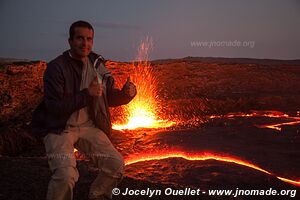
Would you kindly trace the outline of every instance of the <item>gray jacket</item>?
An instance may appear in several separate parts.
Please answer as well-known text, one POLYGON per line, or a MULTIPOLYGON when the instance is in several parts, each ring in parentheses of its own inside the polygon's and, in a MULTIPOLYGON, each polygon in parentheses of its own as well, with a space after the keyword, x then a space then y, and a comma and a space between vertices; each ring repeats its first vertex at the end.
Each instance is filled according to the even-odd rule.
POLYGON ((50 132, 53 133, 60 134, 65 128, 67 121, 73 112, 87 106, 89 115, 97 127, 105 132, 109 137, 111 133, 111 122, 109 108, 126 104, 130 102, 134 97, 127 96, 122 88, 122 90, 115 88, 114 80, 109 70, 105 66, 105 61, 101 56, 91 52, 88 57, 96 69, 98 73, 102 78, 102 83, 104 88, 103 92, 104 110, 101 106, 96 110, 94 109, 99 97, 93 97, 89 95, 87 88, 80 90, 83 63, 70 57, 68 51, 65 51, 64 53, 48 63, 47 67, 44 74, 44 95, 43 100, 33 113, 33 117, 31 125, 33 133, 38 135, 43 136, 50 132))

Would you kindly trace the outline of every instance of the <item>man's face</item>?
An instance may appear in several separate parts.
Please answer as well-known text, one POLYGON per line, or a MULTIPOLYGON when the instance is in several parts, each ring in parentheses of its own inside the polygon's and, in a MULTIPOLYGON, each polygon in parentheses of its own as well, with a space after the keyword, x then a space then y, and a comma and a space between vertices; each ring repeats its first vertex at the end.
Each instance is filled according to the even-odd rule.
POLYGON ((75 29, 75 33, 73 37, 74 38, 69 39, 69 42, 73 56, 75 56, 79 58, 83 58, 88 56, 92 49, 93 45, 93 30, 90 29, 85 27, 76 27, 75 29))

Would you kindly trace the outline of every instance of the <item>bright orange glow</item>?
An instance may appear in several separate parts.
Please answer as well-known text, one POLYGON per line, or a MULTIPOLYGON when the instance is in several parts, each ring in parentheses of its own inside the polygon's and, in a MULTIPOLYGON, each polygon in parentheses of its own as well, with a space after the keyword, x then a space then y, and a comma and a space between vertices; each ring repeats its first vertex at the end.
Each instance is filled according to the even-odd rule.
POLYGON ((260 171, 269 175, 272 175, 283 181, 300 187, 300 181, 297 181, 277 176, 266 170, 260 167, 246 161, 244 161, 240 159, 229 156, 224 156, 209 152, 199 153, 195 153, 191 154, 183 152, 177 151, 162 151, 164 152, 154 153, 144 153, 125 158, 125 165, 130 165, 135 163, 148 161, 155 160, 159 160, 171 158, 181 158, 192 161, 216 160, 219 161, 233 163, 247 167, 260 171))
POLYGON ((281 131, 281 130, 280 126, 287 125, 291 125, 300 124, 300 118, 298 117, 299 118, 293 118, 293 119, 298 121, 287 122, 275 124, 269 125, 264 125, 258 126, 261 128, 267 128, 274 129, 280 131, 281 131))
POLYGON ((279 118, 290 118, 290 116, 284 113, 277 111, 255 111, 251 113, 231 113, 221 116, 223 115, 213 115, 209 117, 212 119, 216 118, 220 118, 227 117, 225 118, 242 117, 262 117, 279 118))
MULTIPOLYGON (((259 125, 256 127, 263 128, 268 128, 273 129, 279 131, 281 131, 281 127, 279 126, 289 125, 293 125, 300 124, 300 117, 294 117, 287 115, 289 114, 282 113, 278 111, 256 111, 258 112, 248 113, 249 114, 241 113, 231 113, 226 115, 220 116, 222 115, 214 115, 210 116, 211 119, 220 118, 224 118, 245 117, 263 117, 278 118, 282 118, 292 120, 294 121, 279 123, 275 124, 259 125)), ((300 111, 297 111, 297 115, 299 112, 300 111)))
POLYGON ((296 186, 300 187, 300 180, 296 181, 292 180, 277 176, 277 178, 283 181, 291 184, 296 186))
POLYGON ((130 77, 132 82, 136 85, 137 89, 137 96, 127 105, 125 107, 124 119, 113 124, 112 128, 116 130, 128 129, 145 128, 159 128, 168 127, 173 125, 176 123, 164 120, 159 117, 158 114, 161 105, 157 93, 157 82, 156 78, 153 74, 153 70, 150 65, 148 57, 149 50, 151 49, 153 44, 151 39, 146 38, 146 40, 141 42, 138 53, 137 65, 133 64, 134 72, 130 77))
MULTIPOLYGON (((273 129, 279 131, 281 131, 281 128, 276 126, 277 125, 263 125, 258 127, 263 128, 268 128, 273 129)), ((279 126, 281 125, 280 123, 279 126)))

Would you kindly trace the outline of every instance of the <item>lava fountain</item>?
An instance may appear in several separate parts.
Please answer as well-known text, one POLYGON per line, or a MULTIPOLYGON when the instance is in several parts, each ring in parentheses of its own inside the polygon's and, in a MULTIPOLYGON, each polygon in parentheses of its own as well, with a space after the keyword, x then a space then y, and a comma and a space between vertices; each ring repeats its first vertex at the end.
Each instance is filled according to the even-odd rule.
POLYGON ((140 43, 138 51, 138 55, 137 62, 132 63, 133 71, 134 73, 130 75, 131 81, 136 85, 137 91, 137 95, 129 104, 124 107, 124 112, 123 119, 119 120, 113 124, 112 128, 116 130, 130 129, 145 128, 162 128, 171 126, 175 124, 175 122, 171 122, 163 119, 163 117, 159 115, 161 108, 161 101, 159 98, 157 90, 157 77, 153 74, 153 69, 150 64, 148 54, 153 47, 153 43, 152 38, 146 37, 146 39, 140 43))

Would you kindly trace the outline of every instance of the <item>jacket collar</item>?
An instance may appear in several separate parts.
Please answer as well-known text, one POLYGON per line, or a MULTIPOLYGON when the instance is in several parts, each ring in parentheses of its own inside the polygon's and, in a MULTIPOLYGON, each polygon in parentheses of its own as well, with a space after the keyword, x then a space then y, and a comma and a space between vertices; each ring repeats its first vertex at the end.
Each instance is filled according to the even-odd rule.
MULTIPOLYGON (((105 63, 105 62, 104 58, 100 55, 97 54, 92 51, 88 56, 88 57, 93 64, 97 59, 102 62, 105 63)), ((70 50, 65 50, 67 51, 63 52, 63 54, 66 58, 72 62, 74 62, 81 65, 83 64, 82 61, 78 60, 75 59, 70 56, 70 50)))

